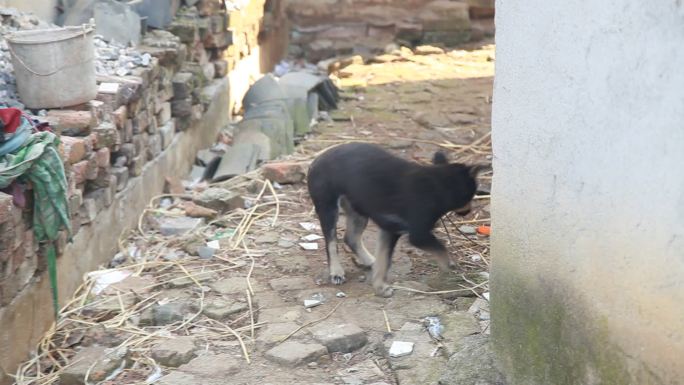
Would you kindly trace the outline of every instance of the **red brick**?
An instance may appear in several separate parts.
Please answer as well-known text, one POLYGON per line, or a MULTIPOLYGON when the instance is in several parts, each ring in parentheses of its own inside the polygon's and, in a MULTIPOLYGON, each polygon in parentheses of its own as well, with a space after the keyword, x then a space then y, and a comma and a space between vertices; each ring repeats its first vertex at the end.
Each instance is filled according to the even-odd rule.
POLYGON ((87 180, 92 180, 96 179, 98 174, 98 170, 96 158, 95 154, 91 154, 87 160, 86 159, 87 165, 85 172, 85 176, 87 180))
POLYGON ((95 158, 97 166, 98 167, 103 168, 107 168, 110 166, 110 162, 111 154, 110 149, 106 147, 100 149, 95 152, 95 158))
POLYGON ((63 145, 64 153, 64 161, 70 164, 74 164, 84 159, 87 152, 86 144, 84 138, 80 137, 76 137, 62 136, 60 139, 63 145))
POLYGON ((97 120, 94 114, 90 111, 56 110, 48 110, 46 118, 57 132, 62 133, 85 135, 89 133, 91 128, 97 125, 97 120))
POLYGON ((112 120, 115 125, 118 129, 123 129, 125 125, 128 114, 126 105, 122 105, 111 113, 112 120))
POLYGON ((72 167, 71 177, 76 185, 80 185, 86 182, 86 171, 88 168, 88 163, 87 159, 74 164, 72 167))
POLYGON ((282 184, 289 184, 302 182, 305 178, 306 174, 304 163, 296 162, 280 162, 278 163, 271 163, 267 164, 262 167, 262 173, 263 177, 273 182, 276 182, 282 184))

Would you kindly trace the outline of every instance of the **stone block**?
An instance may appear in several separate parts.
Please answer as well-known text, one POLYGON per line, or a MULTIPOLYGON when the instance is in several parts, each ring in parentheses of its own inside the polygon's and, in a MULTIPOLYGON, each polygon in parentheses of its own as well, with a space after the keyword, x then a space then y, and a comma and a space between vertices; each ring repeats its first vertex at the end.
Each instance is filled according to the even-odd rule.
POLYGON ((322 345, 313 343, 304 343, 296 341, 287 341, 271 349, 265 353, 265 357, 269 360, 289 367, 294 367, 306 363, 313 362, 326 355, 327 351, 326 347, 322 345))
POLYGON ((181 18, 177 18, 168 26, 167 30, 172 33, 179 38, 182 43, 189 44, 193 44, 199 40, 200 34, 196 19, 182 17, 181 18))
POLYGON ((198 227, 203 223, 203 219, 199 218, 181 217, 165 217, 160 220, 160 233, 165 236, 169 236, 183 234, 188 232, 198 227))
POLYGON ((197 204, 220 212, 224 212, 240 208, 244 208, 244 200, 241 195, 238 194, 229 190, 217 187, 211 187, 196 195, 192 200, 197 204))
POLYGON ((368 341, 366 334, 361 328, 353 324, 337 323, 333 321, 327 321, 312 327, 311 332, 314 338, 320 343, 325 346, 330 353, 337 352, 348 353, 363 347, 368 341))
POLYGON ((191 360, 196 357, 196 347, 194 341, 194 337, 190 336, 183 336, 164 340, 161 342, 156 344, 151 350, 151 357, 158 363, 166 367, 177 367, 187 363, 191 360))
POLYGON ((80 137, 61 136, 60 139, 62 143, 64 152, 64 159, 66 163, 70 164, 74 164, 84 159, 86 152, 86 147, 84 139, 80 137))
POLYGON ((180 72, 175 74, 172 80, 173 91, 174 95, 174 99, 185 99, 190 97, 195 86, 194 75, 188 72, 180 72))
POLYGON ((83 160, 72 165, 70 178, 75 185, 80 185, 86 182, 86 171, 88 167, 88 160, 83 160))
POLYGON ((111 82, 103 82, 99 84, 96 99, 105 103, 105 111, 113 111, 117 109, 122 103, 121 91, 121 87, 119 83, 111 82))
POLYGON ((97 125, 98 121, 92 111, 62 110, 54 109, 48 111, 46 118, 55 131, 63 135, 74 136, 84 136, 89 134, 91 129, 97 125))
POLYGON ((95 152, 95 159, 97 167, 102 168, 107 168, 110 166, 111 152, 109 148, 108 147, 104 147, 102 148, 101 148, 95 152))
POLYGON ((186 117, 190 117, 193 113, 193 106, 191 98, 186 98, 184 99, 174 100, 171 102, 172 114, 173 117, 179 117, 183 118, 186 117))
POLYGON ((112 373, 120 367, 121 367, 128 354, 127 348, 118 348, 109 349, 99 346, 91 346, 80 350, 71 360, 72 364, 66 367, 59 375, 59 383, 62 385, 81 385, 85 383, 85 377, 88 373, 88 381, 97 382, 102 382, 112 373))
POLYGON ((149 117, 147 109, 141 111, 132 119, 133 125, 133 134, 139 134, 145 132, 150 122, 149 117))
POLYGON ((85 175, 85 179, 89 181, 95 180, 97 178, 98 172, 96 157, 94 153, 91 153, 85 161, 86 162, 85 175))
POLYGON ((92 130, 96 140, 95 141, 94 149, 98 149, 102 148, 107 147, 113 148, 116 144, 120 144, 120 138, 119 133, 113 123, 107 122, 103 122, 92 130))

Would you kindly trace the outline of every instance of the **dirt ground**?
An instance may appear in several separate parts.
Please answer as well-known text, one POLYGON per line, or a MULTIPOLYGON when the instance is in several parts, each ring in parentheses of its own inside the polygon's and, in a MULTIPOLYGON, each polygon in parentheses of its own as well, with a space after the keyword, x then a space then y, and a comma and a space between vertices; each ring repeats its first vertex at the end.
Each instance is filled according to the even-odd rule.
MULTIPOLYGON (((186 234, 164 237, 154 230, 158 218, 183 216, 179 198, 160 197, 151 205, 137 233, 123 234, 115 268, 105 271, 128 276, 93 296, 98 276, 91 276, 64 310, 59 324, 44 337, 35 358, 25 364, 17 375, 18 384, 208 384, 416 384, 457 383, 464 374, 451 371, 469 365, 455 361, 476 337, 488 335, 488 237, 473 233, 478 225, 489 225, 489 191, 491 172, 480 176, 481 192, 476 198, 473 211, 466 218, 451 216, 434 231, 448 246, 459 268, 445 276, 424 254, 401 239, 395 254, 390 279, 396 290, 390 299, 375 297, 366 278, 370 273, 357 268, 340 245, 348 281, 335 287, 327 281, 326 258, 318 224, 304 183, 276 186, 264 182, 256 172, 217 186, 241 193, 251 208, 235 210, 205 222, 186 234), (424 326, 427 316, 437 316, 443 326, 442 341, 432 339, 424 326), (207 260, 192 255, 209 240, 217 240, 222 248, 207 260), (414 342, 412 353, 402 357, 390 357, 389 348, 396 341, 414 342), (304 300, 322 300, 319 306, 305 308, 304 300), (299 243, 317 243, 317 250, 306 250, 299 243)), ((308 161, 330 145, 358 140, 375 142, 408 159, 427 163, 436 149, 446 150, 451 160, 487 164, 491 163, 490 117, 494 59, 494 44, 487 43, 429 55, 406 55, 400 59, 378 58, 382 63, 354 64, 339 71, 343 102, 297 148, 292 160, 308 161)), ((369 250, 374 250, 376 230, 371 224, 364 237, 369 250)), ((340 218, 338 235, 342 237, 344 218, 340 218)))

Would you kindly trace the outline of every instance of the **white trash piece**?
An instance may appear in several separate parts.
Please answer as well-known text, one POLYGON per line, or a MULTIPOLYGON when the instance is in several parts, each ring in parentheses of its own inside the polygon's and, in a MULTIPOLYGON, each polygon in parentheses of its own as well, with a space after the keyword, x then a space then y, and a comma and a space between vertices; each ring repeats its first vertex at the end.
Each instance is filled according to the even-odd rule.
POLYGON ((93 40, 94 24, 89 25, 17 31, 6 36, 12 59, 18 92, 22 102, 29 108, 34 109, 67 107, 84 103, 95 98, 97 94, 95 67, 95 53, 93 40))
POLYGON ((413 342, 399 341, 393 341, 393 342, 389 350, 389 356, 395 358, 405 356, 410 354, 413 352, 414 344, 413 342))
POLYGON ((308 250, 318 250, 318 244, 316 243, 306 243, 302 242, 304 243, 299 243, 299 244, 303 249, 308 250))

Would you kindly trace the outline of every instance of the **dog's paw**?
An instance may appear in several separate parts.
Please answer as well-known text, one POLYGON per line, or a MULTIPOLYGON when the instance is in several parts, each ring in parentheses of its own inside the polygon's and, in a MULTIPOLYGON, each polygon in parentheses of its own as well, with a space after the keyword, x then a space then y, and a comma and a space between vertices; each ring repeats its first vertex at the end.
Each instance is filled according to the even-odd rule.
POLYGON ((344 275, 331 275, 330 278, 331 283, 335 285, 339 285, 343 284, 346 280, 344 275))
POLYGON ((375 295, 381 297, 387 298, 392 297, 393 293, 393 289, 388 285, 383 285, 375 288, 375 295))

